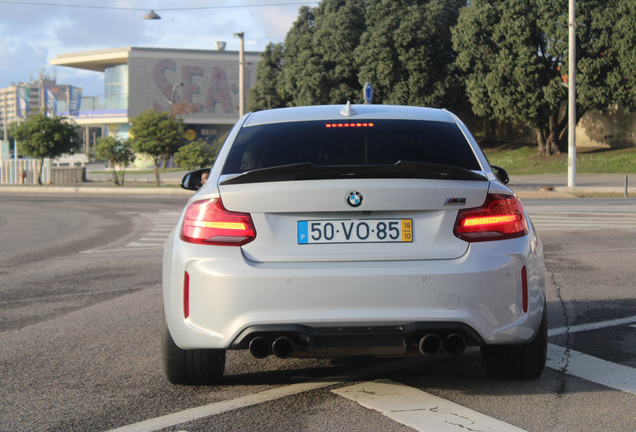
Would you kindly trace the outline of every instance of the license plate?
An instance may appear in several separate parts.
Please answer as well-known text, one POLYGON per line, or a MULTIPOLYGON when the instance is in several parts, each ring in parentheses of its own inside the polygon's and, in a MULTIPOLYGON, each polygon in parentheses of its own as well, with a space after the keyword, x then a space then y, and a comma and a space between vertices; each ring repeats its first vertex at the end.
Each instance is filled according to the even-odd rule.
POLYGON ((413 236, 412 219, 362 219, 360 220, 329 220, 297 221, 298 244, 335 243, 400 242, 412 242, 413 236))

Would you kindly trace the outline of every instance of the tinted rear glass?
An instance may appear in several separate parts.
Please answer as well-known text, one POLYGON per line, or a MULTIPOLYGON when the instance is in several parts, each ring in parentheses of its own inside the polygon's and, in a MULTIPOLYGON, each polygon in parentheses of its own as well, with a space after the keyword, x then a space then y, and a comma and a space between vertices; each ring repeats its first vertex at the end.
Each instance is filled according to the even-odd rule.
POLYGON ((316 121, 280 123, 243 127, 234 142, 224 166, 222 174, 242 173, 247 171, 309 162, 316 166, 381 165, 394 164, 400 160, 454 166, 470 170, 480 170, 481 168, 469 144, 456 124, 443 122, 404 120, 379 120, 379 121, 356 123, 352 127, 350 121, 316 121))

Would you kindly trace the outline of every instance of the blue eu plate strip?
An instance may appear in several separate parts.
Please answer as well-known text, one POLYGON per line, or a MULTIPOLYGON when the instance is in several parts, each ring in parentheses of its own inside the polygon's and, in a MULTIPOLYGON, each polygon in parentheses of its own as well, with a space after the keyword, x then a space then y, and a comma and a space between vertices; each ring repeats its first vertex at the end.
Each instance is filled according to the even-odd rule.
POLYGON ((298 244, 307 244, 308 242, 308 221, 298 221, 297 225, 298 239, 298 244))

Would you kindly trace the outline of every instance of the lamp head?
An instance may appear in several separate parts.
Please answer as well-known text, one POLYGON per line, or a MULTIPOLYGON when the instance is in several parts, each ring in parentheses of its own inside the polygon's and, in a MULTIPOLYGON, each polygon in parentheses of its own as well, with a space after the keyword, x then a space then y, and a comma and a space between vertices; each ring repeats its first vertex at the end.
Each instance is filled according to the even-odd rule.
POLYGON ((150 10, 147 14, 143 16, 143 19, 150 20, 158 20, 162 18, 152 10, 150 10))

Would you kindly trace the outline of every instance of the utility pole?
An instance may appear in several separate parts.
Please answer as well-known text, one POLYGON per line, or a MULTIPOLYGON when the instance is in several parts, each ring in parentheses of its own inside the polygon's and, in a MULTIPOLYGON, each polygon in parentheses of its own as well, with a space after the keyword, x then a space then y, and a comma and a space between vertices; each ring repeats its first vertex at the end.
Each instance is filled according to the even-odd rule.
POLYGON ((569 0, 569 52, 568 75, 568 187, 576 187, 576 136, 575 132, 576 122, 576 29, 577 27, 575 15, 575 0, 569 0))
MULTIPOLYGON (((16 124, 20 124, 20 119, 17 114, 18 113, 19 101, 19 91, 18 86, 15 87, 14 100, 14 110, 15 114, 16 124)), ((14 160, 17 165, 18 157, 18 143, 17 139, 14 138, 14 160)))
POLYGON ((245 113, 245 70, 244 47, 244 32, 237 32, 239 33, 234 33, 234 37, 240 39, 239 60, 239 100, 239 116, 242 117, 245 113))
POLYGON ((7 92, 3 90, 3 101, 4 105, 3 110, 3 136, 4 134, 3 140, 6 141, 8 140, 7 125, 7 92))

